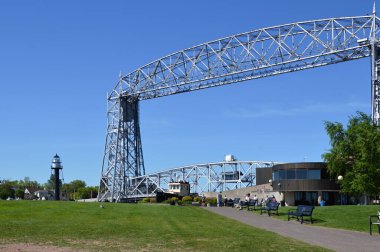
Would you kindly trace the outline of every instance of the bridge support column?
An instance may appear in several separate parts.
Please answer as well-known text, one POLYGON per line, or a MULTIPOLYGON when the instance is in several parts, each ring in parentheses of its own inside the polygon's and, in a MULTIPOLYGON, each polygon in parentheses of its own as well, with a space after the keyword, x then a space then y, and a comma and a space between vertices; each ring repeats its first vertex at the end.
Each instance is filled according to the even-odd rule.
POLYGON ((136 176, 145 175, 139 121, 139 105, 138 100, 133 97, 123 96, 118 97, 112 97, 108 99, 107 120, 107 133, 103 161, 102 171, 98 197, 99 201, 118 201, 128 196, 128 190, 131 186, 131 178, 136 176))
POLYGON ((372 74, 371 81, 371 107, 372 119, 375 124, 379 126, 380 126, 380 43, 373 42, 372 44, 371 42, 371 76, 372 74))

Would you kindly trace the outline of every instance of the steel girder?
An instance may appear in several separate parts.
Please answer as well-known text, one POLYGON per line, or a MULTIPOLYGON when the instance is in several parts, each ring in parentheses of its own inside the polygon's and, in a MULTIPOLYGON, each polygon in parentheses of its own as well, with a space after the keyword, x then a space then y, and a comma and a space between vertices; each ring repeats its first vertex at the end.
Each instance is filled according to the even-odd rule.
POLYGON ((369 56, 371 52, 369 43, 359 43, 362 39, 367 39, 378 34, 379 20, 374 14, 369 16, 362 16, 324 19, 289 24, 260 29, 212 41, 177 52, 152 62, 126 75, 121 77, 121 81, 116 85, 115 90, 120 90, 117 95, 135 96, 139 100, 143 100, 233 83, 327 65, 369 56))
MULTIPOLYGON (((119 81, 113 91, 108 95, 107 126, 107 132, 98 200, 117 200, 131 194, 130 190, 136 187, 136 183, 141 183, 134 178, 145 174, 142 151, 139 125, 138 106, 138 101, 223 85, 317 67, 362 58, 372 55, 372 118, 378 126, 380 122, 380 96, 379 89, 380 79, 378 69, 380 62, 378 37, 380 20, 374 15, 323 19, 294 23, 259 29, 212 41, 177 52, 152 62, 124 76, 120 76, 119 81), (133 119, 125 122, 125 118, 133 119)), ((148 181, 154 178, 149 176, 148 181)))
POLYGON ((278 163, 261 161, 234 161, 230 162, 222 162, 202 164, 197 164, 176 168, 141 176, 131 178, 131 186, 128 190, 128 198, 138 198, 155 196, 158 191, 164 192, 168 189, 168 185, 170 182, 182 180, 190 183, 191 192, 217 192, 241 188, 255 185, 256 171, 257 168, 271 167, 278 163))

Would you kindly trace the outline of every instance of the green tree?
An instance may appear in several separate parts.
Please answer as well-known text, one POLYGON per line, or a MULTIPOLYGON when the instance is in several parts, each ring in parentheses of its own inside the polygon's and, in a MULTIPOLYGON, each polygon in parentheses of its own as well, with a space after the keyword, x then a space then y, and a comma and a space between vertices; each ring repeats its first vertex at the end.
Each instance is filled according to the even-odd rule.
POLYGON ((17 189, 15 192, 15 196, 18 198, 24 199, 24 194, 25 196, 24 190, 20 189, 17 189))
POLYGON ((344 177, 341 183, 342 192, 350 192, 358 194, 366 194, 370 196, 379 195, 380 191, 380 128, 373 123, 370 116, 358 111, 355 116, 350 117, 346 130, 341 123, 325 122, 325 128, 330 139, 331 149, 322 156, 327 164, 329 174, 336 178, 340 175, 344 177))
POLYGON ((13 198, 14 198, 15 194, 15 192, 13 188, 12 182, 7 181, 3 181, 0 185, 0 198, 3 199, 7 199, 8 197, 13 198))
MULTIPOLYGON (((53 174, 51 174, 49 180, 48 179, 47 183, 44 184, 44 187, 49 190, 53 190, 55 187, 55 175, 53 174)), ((59 179, 59 186, 61 189, 62 185, 62 181, 63 180, 59 179)))
POLYGON ((31 181, 29 177, 25 177, 24 180, 19 180, 17 183, 17 187, 25 189, 26 188, 41 188, 41 185, 36 181, 31 181))
POLYGON ((71 188, 74 189, 75 189, 76 192, 79 188, 83 188, 87 186, 86 185, 85 181, 79 180, 74 180, 70 182, 71 188))

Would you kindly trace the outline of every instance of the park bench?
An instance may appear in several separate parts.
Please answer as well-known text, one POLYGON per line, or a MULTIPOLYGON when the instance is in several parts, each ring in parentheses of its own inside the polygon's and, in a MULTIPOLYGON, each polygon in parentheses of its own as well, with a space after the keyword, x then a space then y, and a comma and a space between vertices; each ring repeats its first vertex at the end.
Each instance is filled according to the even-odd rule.
POLYGON ((234 201, 232 199, 228 199, 227 201, 226 199, 225 206, 230 207, 234 207, 234 201))
POLYGON ((249 209, 250 211, 250 207, 253 207, 253 210, 256 210, 257 200, 251 199, 247 202, 248 201, 241 201, 240 204, 241 209, 245 208, 246 206, 248 211, 249 209))
POLYGON ((255 208, 257 204, 258 201, 253 199, 251 199, 247 202, 246 206, 247 204, 247 210, 250 210, 250 207, 253 207, 253 210, 256 210, 256 208, 255 208))
POLYGON ((288 213, 288 220, 289 222, 290 218, 297 218, 297 221, 299 221, 301 217, 301 224, 304 222, 304 216, 309 216, 310 218, 311 223, 313 223, 312 215, 313 209, 314 211, 314 206, 304 205, 299 205, 298 204, 297 209, 289 210, 288 213))
POLYGON ((238 208, 240 205, 240 198, 234 198, 233 203, 233 207, 238 208))
POLYGON ((369 218, 369 225, 370 235, 372 235, 372 225, 377 225, 378 229, 378 233, 380 236, 380 210, 377 215, 370 215, 369 218))
POLYGON ((271 213, 272 212, 276 212, 277 216, 278 214, 278 208, 280 204, 279 202, 275 202, 269 201, 265 206, 260 208, 260 216, 263 212, 267 212, 270 217, 271 213))

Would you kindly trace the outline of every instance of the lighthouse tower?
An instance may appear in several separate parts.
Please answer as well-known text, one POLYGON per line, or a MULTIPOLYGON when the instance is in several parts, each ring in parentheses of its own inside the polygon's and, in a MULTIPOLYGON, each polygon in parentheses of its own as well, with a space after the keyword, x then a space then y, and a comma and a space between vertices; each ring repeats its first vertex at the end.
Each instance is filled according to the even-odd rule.
POLYGON ((56 153, 52 161, 51 169, 54 170, 55 178, 54 186, 55 188, 55 200, 60 200, 60 196, 59 183, 60 180, 59 175, 59 171, 63 169, 60 158, 56 153))

